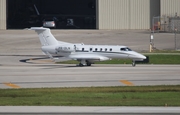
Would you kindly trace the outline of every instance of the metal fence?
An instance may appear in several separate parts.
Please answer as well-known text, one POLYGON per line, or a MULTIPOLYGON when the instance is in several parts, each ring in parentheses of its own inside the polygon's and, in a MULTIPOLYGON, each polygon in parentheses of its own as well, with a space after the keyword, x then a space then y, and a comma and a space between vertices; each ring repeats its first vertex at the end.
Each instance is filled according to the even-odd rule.
MULTIPOLYGON (((153 17, 152 22, 151 32, 152 34, 159 33, 172 33, 171 36, 168 36, 172 38, 170 39, 172 40, 168 41, 172 43, 168 43, 174 45, 170 47, 175 50, 180 50, 180 16, 177 16, 177 12, 175 15, 171 17, 169 16, 164 15, 162 16, 153 17)), ((155 43, 152 44, 152 48, 157 48, 153 45, 155 44, 156 46, 156 40, 155 43)), ((158 36, 160 36, 159 34, 158 36)), ((165 37, 167 37, 166 35, 165 37)), ((157 34, 156 35, 157 37, 157 34)))
POLYGON ((180 31, 180 17, 172 17, 170 18, 169 19, 169 32, 174 32, 175 34, 175 32, 179 33, 180 31))
POLYGON ((168 32, 173 33, 177 32, 175 33, 180 33, 180 16, 176 16, 178 15, 176 13, 175 16, 172 17, 164 15, 162 16, 153 17, 152 21, 152 25, 151 29, 153 33, 156 32, 168 32))
POLYGON ((153 17, 152 22, 152 28, 151 29, 153 33, 155 32, 159 32, 160 28, 160 16, 156 16, 158 17, 153 17))
POLYGON ((180 33, 176 33, 175 31, 174 36, 174 50, 180 50, 180 33))

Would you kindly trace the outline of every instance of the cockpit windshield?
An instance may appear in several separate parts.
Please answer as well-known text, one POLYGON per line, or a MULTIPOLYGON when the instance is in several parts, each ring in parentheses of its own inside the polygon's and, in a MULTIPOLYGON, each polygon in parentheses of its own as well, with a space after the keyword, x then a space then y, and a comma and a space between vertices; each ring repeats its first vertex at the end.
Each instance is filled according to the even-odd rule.
POLYGON ((130 48, 126 47, 122 48, 119 49, 122 51, 132 51, 130 48))

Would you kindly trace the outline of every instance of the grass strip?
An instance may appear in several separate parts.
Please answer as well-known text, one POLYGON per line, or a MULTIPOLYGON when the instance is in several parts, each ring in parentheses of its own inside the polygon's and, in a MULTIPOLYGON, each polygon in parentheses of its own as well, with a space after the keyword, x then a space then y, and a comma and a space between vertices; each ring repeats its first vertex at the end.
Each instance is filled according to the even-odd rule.
POLYGON ((23 105, 32 106, 180 106, 180 85, 170 86, 165 86, 128 86, 106 87, 96 87, 64 88, 44 88, 12 89, 0 89, 0 106, 19 106, 23 105))

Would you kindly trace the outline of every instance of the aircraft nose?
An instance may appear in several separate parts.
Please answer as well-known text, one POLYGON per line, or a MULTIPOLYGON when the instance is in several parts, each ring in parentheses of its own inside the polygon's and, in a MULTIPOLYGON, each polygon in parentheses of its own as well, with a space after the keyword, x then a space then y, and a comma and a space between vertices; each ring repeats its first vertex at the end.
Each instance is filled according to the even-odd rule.
POLYGON ((135 60, 142 60, 146 59, 146 56, 143 55, 139 53, 135 52, 133 52, 133 55, 129 55, 129 57, 135 60))
POLYGON ((139 56, 143 59, 146 59, 146 56, 143 55, 139 56))
POLYGON ((146 56, 145 56, 141 54, 137 53, 137 58, 142 59, 142 60, 146 59, 146 56))

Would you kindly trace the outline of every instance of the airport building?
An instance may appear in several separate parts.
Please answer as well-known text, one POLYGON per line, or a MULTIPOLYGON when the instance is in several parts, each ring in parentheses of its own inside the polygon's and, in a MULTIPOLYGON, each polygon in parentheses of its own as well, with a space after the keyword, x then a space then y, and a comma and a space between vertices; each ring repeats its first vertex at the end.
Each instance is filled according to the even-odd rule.
POLYGON ((49 25, 55 28, 60 29, 148 29, 152 28, 152 22, 153 17, 158 17, 160 15, 159 22, 163 24, 168 22, 166 21, 162 21, 161 18, 162 17, 166 18, 172 16, 180 16, 180 10, 179 3, 180 5, 180 0, 0 0, 0 29, 21 29, 30 27, 35 26, 42 26, 49 21, 53 21, 56 25, 49 25))

